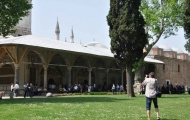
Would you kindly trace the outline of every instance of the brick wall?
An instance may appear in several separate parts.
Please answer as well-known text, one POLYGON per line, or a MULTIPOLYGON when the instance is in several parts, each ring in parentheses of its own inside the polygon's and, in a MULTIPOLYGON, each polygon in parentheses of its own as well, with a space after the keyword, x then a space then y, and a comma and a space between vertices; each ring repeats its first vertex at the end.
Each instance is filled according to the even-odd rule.
POLYGON ((156 72, 155 76, 158 80, 160 85, 166 85, 166 80, 170 80, 170 83, 174 85, 177 84, 183 85, 185 86, 189 84, 190 84, 190 69, 189 71, 190 65, 190 61, 177 59, 176 58, 172 58, 161 56, 156 55, 155 57, 154 55, 155 59, 157 59, 163 61, 165 64, 165 71, 163 68, 164 65, 162 64, 155 64, 156 68, 155 69, 155 74, 156 72))

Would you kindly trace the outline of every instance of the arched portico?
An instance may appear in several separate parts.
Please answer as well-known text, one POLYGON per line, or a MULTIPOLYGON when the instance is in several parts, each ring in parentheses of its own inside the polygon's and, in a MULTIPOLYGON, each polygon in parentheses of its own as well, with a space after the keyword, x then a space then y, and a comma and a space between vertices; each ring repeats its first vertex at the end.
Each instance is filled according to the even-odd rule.
POLYGON ((89 84, 89 77, 87 78, 85 77, 90 75, 89 74, 88 69, 90 65, 89 66, 89 61, 83 56, 78 56, 75 61, 72 68, 72 84, 77 84, 75 83, 79 84, 77 83, 83 83, 85 79, 86 80, 88 81, 89 84), (84 75, 85 72, 87 75, 84 75))

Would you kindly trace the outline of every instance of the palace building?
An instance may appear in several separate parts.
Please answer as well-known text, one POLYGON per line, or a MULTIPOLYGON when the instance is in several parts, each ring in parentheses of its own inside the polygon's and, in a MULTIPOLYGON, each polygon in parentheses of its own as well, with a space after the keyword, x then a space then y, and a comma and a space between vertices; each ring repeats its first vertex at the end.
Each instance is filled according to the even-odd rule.
MULTIPOLYGON (((23 18, 16 27, 17 29, 16 33, 11 35, 13 37, 0 38, 0 90, 10 90, 10 84, 18 82, 21 87, 21 89, 25 82, 36 84, 38 86, 46 87, 52 83, 56 85, 62 84, 70 86, 74 84, 81 84, 92 85, 94 84, 103 86, 105 90, 109 88, 112 83, 126 85, 126 74, 125 67, 122 68, 117 65, 111 52, 109 48, 102 44, 95 41, 90 42, 86 44, 78 44, 74 42, 74 33, 72 28, 71 32, 70 41, 63 41, 59 40, 60 30, 58 20, 57 22, 55 30, 56 39, 49 39, 35 36, 31 35, 31 15, 23 18)), ((145 66, 135 73, 135 80, 140 80, 141 82, 144 78, 144 75, 150 73, 148 72, 153 71, 157 74, 155 77, 159 80, 159 84, 169 84, 171 83, 186 84, 190 83, 188 79, 190 75, 188 71, 190 57, 186 54, 181 51, 172 49, 162 46, 163 47, 154 46, 147 57, 143 60, 146 62, 145 66)), ((31 3, 31 0, 28 1, 31 3)))

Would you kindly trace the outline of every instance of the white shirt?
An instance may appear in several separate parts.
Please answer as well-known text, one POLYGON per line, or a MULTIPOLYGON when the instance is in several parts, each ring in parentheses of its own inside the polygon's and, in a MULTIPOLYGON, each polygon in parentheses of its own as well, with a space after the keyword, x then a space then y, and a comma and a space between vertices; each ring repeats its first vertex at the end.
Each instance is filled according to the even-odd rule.
POLYGON ((157 79, 153 78, 146 78, 143 82, 142 84, 147 86, 146 87, 145 96, 149 98, 155 98, 156 96, 156 91, 157 83, 157 79))
POLYGON ((17 84, 15 84, 14 89, 19 89, 19 85, 17 84))
POLYGON ((13 85, 11 85, 11 92, 14 88, 13 85))

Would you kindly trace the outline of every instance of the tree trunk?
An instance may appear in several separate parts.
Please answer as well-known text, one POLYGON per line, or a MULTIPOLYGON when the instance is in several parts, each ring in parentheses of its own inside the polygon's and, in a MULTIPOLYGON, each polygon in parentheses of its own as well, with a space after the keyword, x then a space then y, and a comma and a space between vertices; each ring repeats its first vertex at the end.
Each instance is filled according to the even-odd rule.
POLYGON ((128 97, 135 97, 134 90, 133 91, 134 78, 134 74, 132 72, 132 65, 128 65, 126 69, 127 69, 127 74, 126 72, 127 76, 127 91, 128 97))

